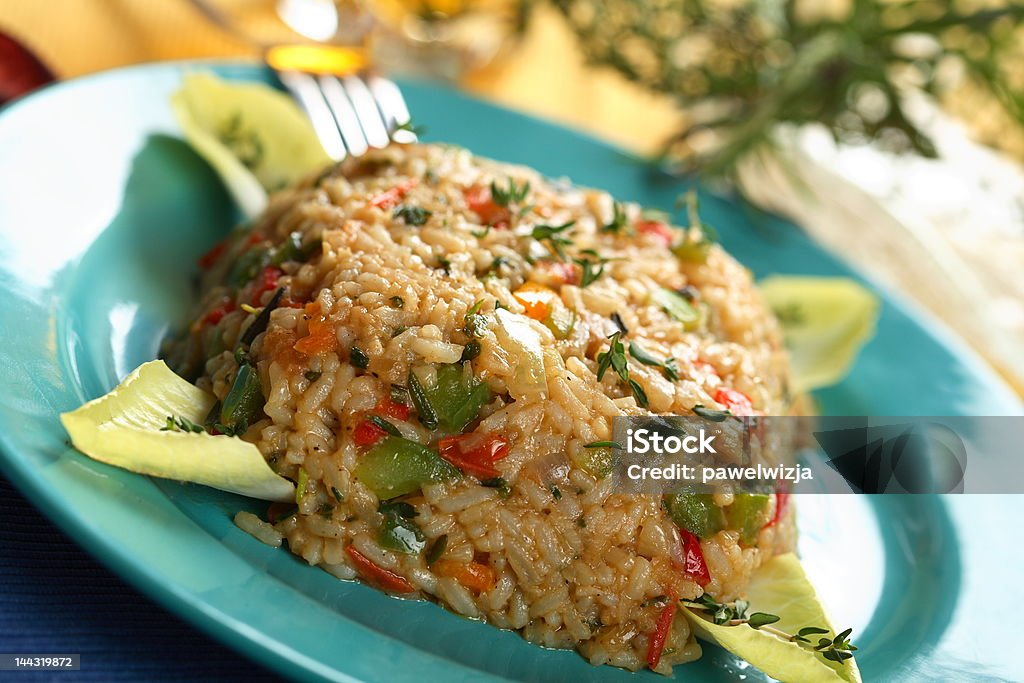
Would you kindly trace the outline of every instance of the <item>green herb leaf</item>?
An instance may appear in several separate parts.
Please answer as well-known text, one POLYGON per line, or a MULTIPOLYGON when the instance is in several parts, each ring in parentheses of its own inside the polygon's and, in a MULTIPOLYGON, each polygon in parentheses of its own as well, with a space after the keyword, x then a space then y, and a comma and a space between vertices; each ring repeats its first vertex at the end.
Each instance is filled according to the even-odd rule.
POLYGON ((443 534, 436 539, 427 552, 425 557, 426 563, 429 566, 433 564, 442 557, 447 547, 448 539, 448 534, 443 534))
POLYGON ((424 388, 414 372, 410 370, 408 378, 409 390, 414 406, 419 416, 420 422, 428 429, 433 430, 437 428, 439 422, 437 413, 431 405, 424 388))
POLYGON ((712 422, 722 422, 728 418, 732 413, 728 410, 718 410, 706 408, 702 405, 696 405, 693 409, 694 413, 703 418, 712 422))
POLYGON ((587 258, 574 258, 573 261, 582 268, 580 287, 584 289, 602 277, 605 271, 605 267, 609 260, 598 256, 593 259, 587 258))
POLYGON ((175 431, 195 433, 202 433, 205 431, 204 427, 193 422, 183 417, 177 417, 167 416, 165 426, 160 428, 160 431, 175 431))
POLYGON ((481 346, 479 342, 475 340, 472 340, 465 346, 460 360, 464 362, 466 361, 470 361, 478 357, 481 351, 481 346))
POLYGON ((523 202, 528 194, 530 189, 530 185, 529 181, 525 181, 521 186, 516 183, 514 179, 508 178, 508 185, 506 189, 501 188, 494 182, 491 183, 490 188, 492 201, 498 206, 507 207, 512 204, 517 204, 523 202))
POLYGON ((393 136, 396 131, 406 131, 411 133, 417 137, 420 137, 426 133, 427 129, 425 126, 416 124, 415 125, 411 119, 396 126, 392 131, 391 135, 393 136))
POLYGON ((271 299, 252 322, 239 339, 239 345, 250 346, 255 339, 260 334, 265 331, 269 323, 271 313, 278 307, 284 292, 284 287, 277 289, 271 299))
POLYGON ((366 369, 369 364, 369 358, 359 347, 353 346, 350 351, 349 356, 349 361, 355 368, 366 369))
POLYGON ((583 447, 588 449, 595 448, 611 448, 620 450, 624 450, 624 447, 618 443, 613 441, 596 441, 584 445, 583 447))
POLYGON ((368 415, 367 420, 389 434, 393 436, 401 437, 403 435, 397 427, 387 420, 377 415, 368 415))
POLYGON ((671 357, 663 361, 659 360, 635 343, 631 343, 629 347, 629 352, 632 357, 642 364, 660 368, 665 376, 671 381, 675 381, 679 379, 678 370, 675 365, 675 360, 671 357))
POLYGON ((774 623, 780 620, 779 616, 762 612, 755 612, 750 615, 748 622, 752 628, 757 629, 762 626, 774 623))
POLYGON ((480 481, 480 484, 485 487, 498 489, 501 498, 507 498, 511 493, 510 487, 506 480, 502 477, 494 477, 486 479, 480 481))
POLYGON ((601 227, 600 231, 609 233, 618 234, 628 225, 628 219, 625 212, 624 205, 618 202, 614 202, 613 207, 613 216, 611 222, 601 227))
POLYGON ((466 335, 472 338, 481 338, 485 336, 490 323, 489 318, 485 315, 479 312, 484 304, 484 300, 479 300, 473 305, 465 315, 463 331, 466 335))
POLYGON ((396 207, 393 211, 393 217, 402 219, 406 224, 414 226, 420 226, 424 225, 432 214, 432 212, 417 206, 404 204, 396 207))
POLYGON ((598 354, 598 367, 597 378, 600 382, 609 368, 614 370, 622 382, 628 386, 639 406, 645 408, 649 405, 648 397, 642 387, 634 380, 630 379, 625 349, 621 341, 621 332, 617 332, 609 337, 610 342, 608 351, 598 354))
POLYGON ((531 236, 538 241, 543 243, 546 242, 551 252, 563 261, 568 260, 564 247, 573 245, 573 240, 563 236, 563 233, 570 229, 575 225, 576 221, 574 220, 557 226, 542 224, 536 225, 531 232, 531 236))
POLYGON ((391 402, 408 407, 410 398, 408 390, 404 387, 400 385, 391 385, 389 394, 391 402))

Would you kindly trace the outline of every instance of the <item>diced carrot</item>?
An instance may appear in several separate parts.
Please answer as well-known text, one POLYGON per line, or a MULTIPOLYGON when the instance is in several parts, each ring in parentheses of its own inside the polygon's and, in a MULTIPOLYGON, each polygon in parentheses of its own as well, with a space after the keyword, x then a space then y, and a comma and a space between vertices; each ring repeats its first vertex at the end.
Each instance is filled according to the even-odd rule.
POLYGON ((337 337, 334 327, 319 311, 319 302, 311 302, 305 305, 305 311, 310 317, 308 324, 309 334, 293 344, 295 350, 307 356, 330 352, 337 349, 337 337))
POLYGON ((416 590, 406 579, 391 571, 380 567, 360 552, 353 546, 349 544, 345 549, 350 558, 355 569, 364 579, 385 590, 396 593, 410 593, 416 590))
POLYGON ((534 320, 543 321, 550 315, 553 301, 558 298, 558 294, 549 287, 532 282, 527 282, 513 292, 514 297, 526 310, 526 315, 534 320))
POLYGON ((466 563, 448 559, 439 559, 433 564, 433 569, 438 575, 453 578, 465 587, 478 593, 488 592, 496 583, 496 575, 494 571, 489 565, 474 561, 466 563))

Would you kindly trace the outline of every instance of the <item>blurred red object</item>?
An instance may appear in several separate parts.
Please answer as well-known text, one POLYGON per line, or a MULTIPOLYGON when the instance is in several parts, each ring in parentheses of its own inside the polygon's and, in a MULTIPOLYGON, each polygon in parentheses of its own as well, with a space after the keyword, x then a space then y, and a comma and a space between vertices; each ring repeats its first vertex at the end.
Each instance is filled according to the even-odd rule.
POLYGON ((53 74, 41 61, 19 42, 0 31, 0 105, 55 80, 53 74))

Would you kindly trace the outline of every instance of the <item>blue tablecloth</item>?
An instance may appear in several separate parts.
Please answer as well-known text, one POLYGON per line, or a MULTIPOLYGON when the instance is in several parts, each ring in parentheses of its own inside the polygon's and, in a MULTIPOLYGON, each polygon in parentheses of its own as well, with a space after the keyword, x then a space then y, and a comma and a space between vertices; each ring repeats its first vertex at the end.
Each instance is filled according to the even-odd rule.
POLYGON ((38 513, 7 481, 0 477, 0 653, 20 653, 81 654, 81 670, 52 672, 0 672, 0 681, 95 681, 100 682, 133 681, 149 682, 172 681, 278 681, 282 679, 218 644, 151 601, 103 568, 38 513))

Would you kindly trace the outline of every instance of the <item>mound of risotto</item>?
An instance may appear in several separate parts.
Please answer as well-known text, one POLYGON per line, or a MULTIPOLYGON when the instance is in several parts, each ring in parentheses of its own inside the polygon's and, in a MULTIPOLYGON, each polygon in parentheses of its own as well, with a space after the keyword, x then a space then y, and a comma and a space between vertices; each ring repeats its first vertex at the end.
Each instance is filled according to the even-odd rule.
POLYGON ((528 169, 483 160, 450 145, 394 145, 336 166, 273 197, 267 211, 203 257, 202 298, 191 327, 165 350, 173 368, 219 398, 207 426, 254 443, 274 470, 297 484, 296 505, 272 504, 266 521, 251 519, 244 526, 342 579, 358 579, 397 596, 435 600, 456 613, 519 632, 530 641, 547 647, 576 649, 593 664, 664 672, 701 654, 686 619, 675 615, 676 601, 708 594, 721 602, 740 596, 753 570, 773 555, 794 548, 793 514, 783 495, 630 495, 615 492, 610 475, 617 453, 610 433, 613 417, 729 410, 735 416, 790 412, 786 359, 776 322, 759 297, 747 271, 715 244, 694 214, 685 230, 598 191, 551 181, 528 169))

